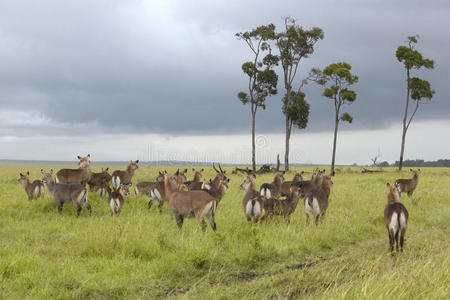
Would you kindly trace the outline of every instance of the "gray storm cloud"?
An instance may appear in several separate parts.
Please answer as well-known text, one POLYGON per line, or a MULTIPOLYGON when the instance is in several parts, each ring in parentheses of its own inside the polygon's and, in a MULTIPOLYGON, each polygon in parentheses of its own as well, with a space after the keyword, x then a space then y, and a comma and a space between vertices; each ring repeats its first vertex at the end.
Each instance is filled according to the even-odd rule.
MULTIPOLYGON (((450 41, 442 36, 442 28, 450 28, 449 1, 435 1, 428 3, 421 1, 346 1, 336 5, 334 1, 168 1, 35 1, 0 1, 0 109, 3 118, 15 118, 16 122, 0 122, 0 135, 31 135, 38 131, 53 135, 97 133, 101 132, 190 134, 245 133, 249 130, 249 109, 238 101, 236 94, 246 88, 246 79, 240 68, 241 64, 251 56, 244 43, 233 36, 236 32, 249 30, 261 24, 274 23, 279 26, 284 16, 295 16, 304 27, 322 27, 326 38, 317 44, 315 53, 302 64, 298 79, 302 79, 312 67, 323 67, 331 62, 348 61, 361 80, 354 88, 358 94, 358 100, 346 109, 354 116, 355 123, 342 129, 377 129, 400 123, 405 93, 405 76, 401 64, 395 60, 395 50, 409 35, 418 33, 421 37, 417 48, 426 56, 435 59, 437 66, 434 71, 420 72, 420 76, 430 81, 436 93, 432 103, 423 107, 417 115, 418 120, 437 119, 448 119, 450 115, 448 76, 450 72, 450 41)), ((310 124, 306 131, 330 130, 331 126, 332 106, 321 95, 320 87, 310 84, 305 89, 311 108, 310 124)), ((279 95, 268 99, 268 108, 257 115, 258 132, 284 132, 279 95)), ((284 91, 280 82, 280 95, 284 91)))

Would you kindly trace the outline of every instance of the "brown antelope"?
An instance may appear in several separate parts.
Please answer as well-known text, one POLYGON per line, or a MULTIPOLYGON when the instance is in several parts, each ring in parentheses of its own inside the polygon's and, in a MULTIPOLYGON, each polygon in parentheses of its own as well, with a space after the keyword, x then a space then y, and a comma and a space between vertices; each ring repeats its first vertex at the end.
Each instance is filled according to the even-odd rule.
POLYGON ((164 172, 159 171, 159 174, 156 179, 156 182, 141 182, 137 183, 134 187, 134 189, 136 197, 146 195, 151 197, 151 190, 154 189, 155 183, 158 182, 162 182, 164 174, 168 172, 164 171, 164 172))
POLYGON ((314 215, 316 225, 318 225, 319 219, 320 217, 324 217, 328 206, 328 200, 330 193, 330 189, 333 184, 331 177, 324 175, 319 175, 317 181, 318 179, 318 184, 310 191, 305 195, 305 211, 308 224, 309 222, 309 217, 314 215))
POLYGON ((27 170, 27 172, 24 176, 21 172, 20 174, 20 178, 16 180, 16 182, 22 185, 26 192, 28 197, 28 200, 36 199, 40 197, 44 198, 44 185, 41 180, 36 180, 31 183, 30 184, 29 177, 29 173, 27 170))
POLYGON ((130 195, 129 188, 132 184, 120 184, 120 186, 116 189, 115 189, 111 192, 109 187, 108 186, 109 199, 108 199, 111 215, 115 214, 120 215, 124 203, 127 197, 130 195))
POLYGON ((396 243, 396 249, 398 252, 399 245, 398 236, 400 231, 400 250, 403 251, 404 240, 404 236, 407 228, 408 220, 408 212, 404 205, 399 201, 400 197, 400 187, 396 182, 393 187, 388 183, 386 184, 387 188, 386 192, 387 198, 387 203, 384 210, 384 219, 388 232, 390 249, 392 253, 393 251, 394 239, 396 243))
POLYGON ((406 192, 408 196, 411 196, 416 188, 417 184, 418 184, 418 180, 420 169, 416 170, 410 169, 410 170, 413 174, 412 178, 410 179, 398 179, 394 182, 399 186, 399 189, 400 193, 405 192, 406 192))
POLYGON ((216 231, 216 224, 214 218, 214 216, 217 204, 217 199, 205 191, 178 191, 177 183, 166 174, 164 177, 164 183, 165 193, 169 202, 169 206, 179 228, 182 227, 184 219, 187 218, 196 217, 201 225, 203 231, 206 231, 206 224, 204 219, 207 218, 213 230, 216 231))
POLYGON ((249 223, 253 219, 256 224, 264 213, 264 197, 260 195, 260 194, 256 189, 255 179, 256 179, 255 175, 248 175, 244 181, 240 186, 240 190, 245 190, 246 192, 242 201, 243 210, 247 220, 249 223))
POLYGON ((202 184, 203 184, 201 180, 203 176, 202 173, 204 171, 203 167, 201 170, 195 170, 195 168, 191 169, 194 171, 194 176, 192 181, 186 181, 185 183, 187 186, 189 190, 198 190, 202 189, 202 184))
POLYGON ((227 181, 220 180, 218 186, 219 187, 214 187, 211 180, 210 179, 209 183, 203 182, 202 185, 202 190, 205 190, 215 198, 217 199, 217 205, 218 205, 220 201, 224 196, 229 187, 228 188, 227 181))
POLYGON ((293 181, 284 181, 281 187, 280 195, 283 196, 289 196, 289 195, 291 192, 291 185, 294 184, 299 185, 299 183, 303 181, 302 174, 304 174, 304 171, 300 172, 295 172, 294 176, 292 180, 293 181))
POLYGON ((188 169, 186 168, 185 170, 181 171, 178 169, 172 177, 176 182, 179 186, 180 185, 185 183, 187 179, 185 175, 186 172, 187 174, 188 169))
POLYGON ((111 183, 112 179, 112 177, 108 172, 109 168, 103 169, 102 167, 102 171, 98 173, 92 173, 90 178, 88 182, 90 192, 91 191, 100 191, 100 196, 102 197, 106 196, 107 191, 107 187, 109 187, 111 183))
POLYGON ((47 189, 54 199, 57 205, 58 211, 60 213, 62 212, 63 204, 66 202, 72 202, 75 206, 77 210, 77 218, 80 214, 81 210, 81 203, 88 209, 90 214, 92 213, 91 207, 87 200, 87 192, 86 187, 78 183, 58 183, 54 182, 52 178, 53 170, 50 170, 50 173, 45 173, 44 170, 41 170, 43 177, 42 181, 47 185, 47 189))
POLYGON ((272 183, 265 183, 261 185, 260 190, 260 195, 267 199, 273 198, 277 199, 279 198, 282 187, 282 185, 285 180, 282 174, 278 173, 277 173, 274 178, 272 183))
POLYGON ((216 176, 215 177, 212 181, 212 185, 217 188, 220 181, 220 180, 224 181, 228 183, 231 180, 225 176, 226 171, 222 170, 222 169, 219 163, 218 165, 219 167, 219 171, 215 166, 213 162, 213 168, 216 172, 216 176))
POLYGON ((281 200, 273 198, 267 199, 264 204, 265 213, 261 220, 265 219, 270 215, 283 215, 287 219, 295 210, 297 206, 299 199, 299 188, 296 184, 291 184, 290 189, 290 194, 285 200, 281 200))
POLYGON ((89 159, 91 154, 86 155, 88 156, 83 157, 77 156, 79 160, 79 169, 61 169, 56 173, 55 178, 56 183, 79 183, 85 185, 89 180, 92 174, 90 167, 90 163, 89 159))
POLYGON ((112 175, 112 186, 117 189, 120 185, 121 183, 125 185, 130 183, 135 171, 139 166, 138 167, 139 160, 133 161, 131 159, 125 171, 121 170, 115 170, 112 175))

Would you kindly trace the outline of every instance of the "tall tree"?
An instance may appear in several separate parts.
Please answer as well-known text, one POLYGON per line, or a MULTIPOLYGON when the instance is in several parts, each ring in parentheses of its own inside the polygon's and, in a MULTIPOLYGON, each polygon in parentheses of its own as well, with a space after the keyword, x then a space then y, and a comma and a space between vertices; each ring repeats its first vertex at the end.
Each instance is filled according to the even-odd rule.
POLYGON ((399 46, 396 51, 396 56, 399 62, 403 62, 406 72, 407 90, 405 108, 403 119, 402 137, 399 167, 399 171, 402 171, 403 163, 406 133, 412 120, 418 109, 422 99, 431 99, 434 92, 431 88, 429 82, 418 78, 412 78, 410 73, 413 68, 417 70, 423 67, 430 69, 434 69, 434 61, 432 60, 423 58, 421 53, 415 50, 414 46, 417 42, 419 35, 408 37, 407 46, 399 46), (408 120, 408 113, 410 98, 416 101, 416 104, 413 112, 408 120))
POLYGON ((285 170, 289 171, 289 148, 292 126, 293 125, 299 128, 306 128, 309 114, 309 106, 305 100, 305 94, 301 92, 301 88, 306 81, 302 81, 298 88, 293 91, 293 85, 301 60, 310 56, 314 51, 314 46, 319 39, 324 39, 323 31, 319 28, 313 28, 309 30, 305 30, 301 26, 297 25, 295 19, 291 18, 285 18, 285 31, 276 34, 276 44, 279 50, 279 56, 283 72, 284 85, 286 92, 282 100, 283 101, 282 110, 285 116, 285 170))
POLYGON ((242 70, 248 77, 248 92, 239 91, 238 96, 239 100, 244 104, 250 103, 252 122, 252 163, 253 173, 256 172, 255 137, 255 126, 256 114, 258 107, 265 109, 265 101, 267 96, 277 94, 277 87, 278 77, 276 73, 272 68, 278 64, 278 57, 272 54, 270 42, 274 39, 275 26, 272 24, 265 26, 260 26, 248 32, 240 32, 235 35, 237 38, 246 42, 253 54, 253 61, 245 62, 242 66, 242 70))
POLYGON ((350 73, 351 65, 345 62, 331 64, 322 71, 317 68, 311 70, 310 74, 310 78, 325 87, 323 94, 323 96, 334 101, 335 117, 335 125, 332 156, 331 171, 331 175, 335 174, 334 165, 335 167, 335 159, 337 138, 338 126, 340 121, 352 123, 353 119, 351 115, 347 113, 340 114, 340 110, 344 104, 352 104, 356 99, 357 95, 354 91, 349 89, 349 86, 358 82, 358 77, 350 73))

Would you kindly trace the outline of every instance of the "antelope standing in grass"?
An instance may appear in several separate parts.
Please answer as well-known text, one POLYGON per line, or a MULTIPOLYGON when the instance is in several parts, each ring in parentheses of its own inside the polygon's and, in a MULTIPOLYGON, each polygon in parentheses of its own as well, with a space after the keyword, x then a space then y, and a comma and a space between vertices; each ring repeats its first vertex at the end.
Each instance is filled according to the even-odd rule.
POLYGON ((280 195, 283 196, 289 196, 291 192, 291 185, 294 184, 299 185, 299 183, 303 181, 302 174, 304 174, 304 171, 300 172, 295 172, 294 176, 292 180, 293 181, 284 181, 281 187, 280 195))
POLYGON ((87 200, 87 191, 86 187, 78 183, 58 183, 54 182, 52 178, 53 170, 50 170, 50 173, 45 173, 44 170, 41 170, 43 177, 42 181, 47 185, 47 189, 54 199, 56 203, 59 213, 63 212, 62 211, 63 205, 66 202, 72 202, 75 206, 77 210, 77 218, 80 214, 81 210, 81 203, 88 209, 90 214, 92 213, 91 207, 87 200))
POLYGON ((220 180, 224 181, 228 183, 231 180, 225 176, 226 172, 227 171, 222 170, 222 169, 219 163, 218 165, 219 167, 219 171, 215 166, 213 162, 213 168, 216 172, 216 176, 214 178, 211 183, 213 187, 215 187, 217 188, 220 181, 220 180))
POLYGON ((28 197, 28 200, 32 201, 30 200, 36 199, 40 197, 44 198, 44 192, 45 190, 44 185, 41 180, 36 180, 31 183, 30 182, 29 177, 29 173, 27 170, 27 172, 24 176, 21 172, 20 174, 20 178, 16 180, 16 182, 22 185, 28 197))
POLYGON ((328 205, 328 200, 330 193, 330 189, 333 184, 331 177, 324 175, 320 174, 317 179, 318 183, 314 188, 305 195, 305 211, 308 224, 309 222, 309 216, 314 216, 316 225, 318 225, 319 219, 320 217, 324 218, 328 205))
POLYGON ((301 183, 296 183, 300 188, 300 196, 303 198, 310 192, 319 185, 321 177, 325 172, 325 170, 321 171, 320 170, 318 171, 314 171, 312 175, 310 180, 302 180, 301 183))
POLYGON ((112 180, 112 176, 108 173, 109 168, 103 169, 102 167, 102 171, 98 173, 92 173, 92 174, 88 182, 90 192, 91 191, 100 191, 100 196, 102 197, 106 196, 107 190, 107 189, 110 185, 112 180))
POLYGON ((151 192, 153 188, 154 190, 155 184, 158 182, 162 182, 163 180, 163 176, 168 172, 164 171, 164 172, 159 171, 159 175, 157 177, 155 182, 140 182, 135 185, 134 188, 135 193, 136 197, 146 195, 151 197, 151 192))
POLYGON ((202 189, 202 184, 203 184, 201 180, 203 176, 202 173, 204 171, 203 167, 201 170, 195 170, 195 168, 191 169, 194 171, 194 176, 192 181, 189 181, 185 182, 189 190, 198 190, 202 189))
POLYGON ((256 224, 264 213, 264 197, 260 195, 260 193, 256 190, 256 186, 255 181, 256 177, 253 175, 248 175, 244 181, 240 186, 240 190, 245 190, 246 192, 242 201, 243 210, 247 220, 249 223, 253 219, 256 224))
POLYGON ((121 183, 125 185, 126 184, 130 184, 135 171, 139 166, 138 167, 139 160, 133 161, 131 160, 128 165, 126 170, 125 171, 121 170, 115 170, 112 175, 112 186, 117 189, 120 185, 121 183))
POLYGON ((408 212, 404 205, 399 201, 400 197, 400 187, 397 182, 393 186, 388 183, 386 184, 387 188, 386 191, 387 199, 387 203, 384 210, 384 219, 388 232, 390 249, 392 254, 393 251, 394 239, 396 244, 396 249, 398 252, 399 246, 399 242, 398 237, 400 232, 400 250, 403 251, 404 240, 404 236, 407 228, 408 220, 408 212))
POLYGON ((397 179, 395 182, 396 185, 398 185, 400 193, 405 192, 406 192, 408 196, 411 196, 416 188, 418 182, 420 169, 416 170, 410 169, 410 170, 413 174, 412 178, 410 179, 397 179))
POLYGON ((179 228, 182 227, 184 219, 187 218, 196 217, 201 225, 203 231, 206 231, 206 223, 204 219, 208 219, 212 229, 216 232, 216 224, 214 218, 215 212, 217 205, 217 199, 205 191, 178 191, 177 183, 166 174, 164 177, 164 183, 165 193, 169 202, 169 206, 179 228))
POLYGON ((278 199, 280 195, 282 187, 282 183, 283 184, 285 180, 282 174, 278 173, 277 173, 274 178, 272 183, 265 183, 261 185, 260 190, 260 195, 267 199, 273 198, 278 199))
POLYGON ((85 185, 89 181, 92 174, 90 167, 90 163, 89 159, 91 154, 86 155, 88 156, 83 157, 77 156, 79 160, 79 169, 61 169, 56 173, 55 178, 56 183, 79 183, 85 185))
POLYGON ((218 205, 220 201, 224 196, 228 188, 227 182, 229 182, 229 178, 228 181, 220 180, 218 186, 216 187, 212 185, 211 179, 209 183, 203 182, 202 185, 202 190, 206 191, 215 198, 217 199, 217 205, 218 205))
POLYGON ((109 199, 108 199, 111 215, 111 216, 115 214, 120 215, 121 211, 122 211, 123 205, 127 197, 130 195, 129 188, 132 184, 120 184, 120 185, 117 189, 113 189, 112 193, 108 187, 109 199))
POLYGON ((265 213, 261 220, 265 220, 269 215, 281 215, 288 219, 289 217, 295 210, 299 201, 299 188, 296 184, 292 183, 290 186, 290 192, 288 196, 285 200, 281 200, 272 198, 265 200, 264 207, 265 213))

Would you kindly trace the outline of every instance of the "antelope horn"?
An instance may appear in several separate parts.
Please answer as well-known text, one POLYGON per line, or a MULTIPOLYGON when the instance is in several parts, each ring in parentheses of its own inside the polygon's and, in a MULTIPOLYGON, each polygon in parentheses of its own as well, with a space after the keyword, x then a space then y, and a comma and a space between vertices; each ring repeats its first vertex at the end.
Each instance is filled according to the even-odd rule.
POLYGON ((223 173, 224 175, 224 172, 221 167, 220 164, 221 163, 218 163, 219 167, 219 168, 222 174, 223 173))
POLYGON ((213 169, 218 173, 220 173, 215 166, 213 162, 213 169))

